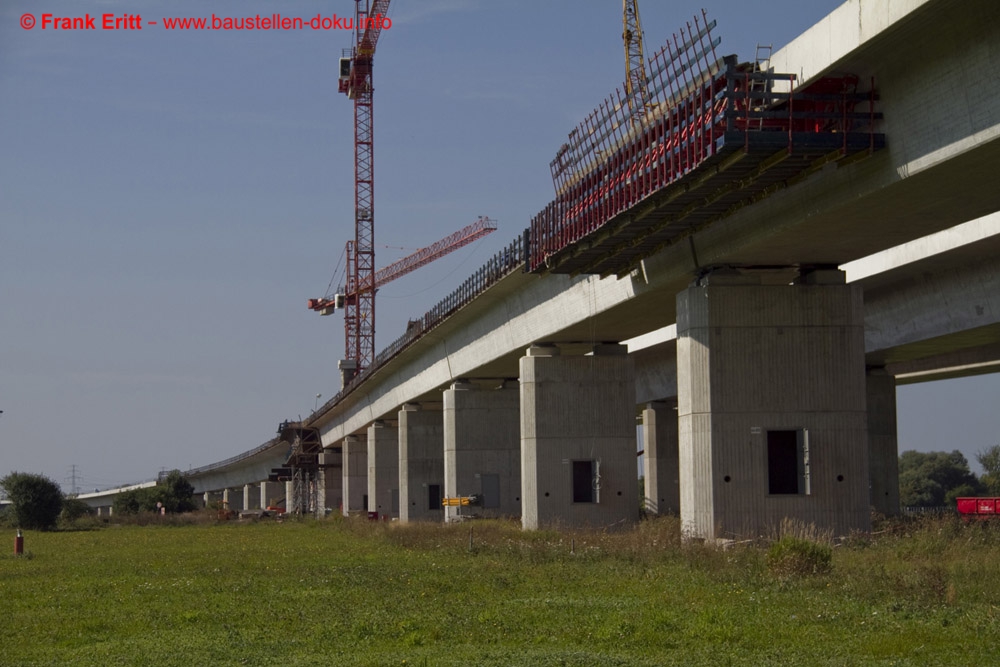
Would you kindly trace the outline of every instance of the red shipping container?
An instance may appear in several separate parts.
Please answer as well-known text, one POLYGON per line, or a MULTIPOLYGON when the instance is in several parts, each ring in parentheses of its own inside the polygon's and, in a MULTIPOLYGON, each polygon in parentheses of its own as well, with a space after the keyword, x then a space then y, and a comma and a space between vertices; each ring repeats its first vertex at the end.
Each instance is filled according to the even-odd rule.
POLYGON ((957 510, 959 514, 967 515, 976 514, 977 500, 976 498, 956 498, 957 510))

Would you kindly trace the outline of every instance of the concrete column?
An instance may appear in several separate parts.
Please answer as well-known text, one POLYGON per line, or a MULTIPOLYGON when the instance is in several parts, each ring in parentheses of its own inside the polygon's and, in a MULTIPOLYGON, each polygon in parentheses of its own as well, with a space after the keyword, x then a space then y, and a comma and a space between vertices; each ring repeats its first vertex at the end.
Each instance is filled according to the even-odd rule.
POLYGON ((222 495, 221 500, 223 508, 229 508, 229 504, 230 497, 229 490, 230 489, 226 488, 222 490, 222 495))
POLYGON ((368 429, 368 512, 378 512, 380 518, 399 518, 399 460, 398 429, 389 426, 381 421, 376 421, 368 429))
POLYGON ((278 482, 261 481, 260 486, 260 507, 264 509, 270 506, 275 506, 281 499, 281 488, 278 482))
POLYGON ((398 436, 399 442, 399 495, 401 499, 399 510, 400 521, 404 523, 419 520, 441 521, 443 517, 441 500, 444 496, 444 457, 442 412, 438 410, 422 410, 416 404, 406 404, 399 412, 398 436))
POLYGON ((327 508, 335 511, 342 511, 343 497, 343 479, 342 464, 343 456, 341 447, 330 447, 323 450, 319 457, 320 469, 320 480, 323 490, 321 497, 323 503, 323 514, 327 508))
POLYGON ((235 488, 230 489, 226 489, 226 500, 227 502, 226 507, 231 510, 238 511, 245 509, 245 506, 243 502, 243 493, 241 493, 241 489, 235 488))
POLYGON ((367 487, 368 481, 368 459, 367 438, 358 436, 346 436, 343 441, 342 448, 342 512, 344 516, 348 516, 352 513, 362 513, 367 511, 368 493, 367 487))
POLYGON ((896 515, 900 513, 896 403, 896 389, 895 378, 883 368, 869 368, 866 374, 868 441, 869 447, 869 472, 872 507, 878 512, 885 515, 896 515))
POLYGON ((585 526, 622 526, 636 522, 639 514, 637 479, 635 417, 635 388, 633 363, 623 345, 597 345, 589 356, 561 356, 555 346, 532 346, 520 361, 521 448, 523 509, 522 524, 526 530, 556 525, 585 526))
POLYGON ((719 270, 708 274, 677 296, 678 415, 681 518, 685 536, 700 538, 748 538, 772 533, 786 517, 842 534, 869 528, 869 493, 862 292, 860 286, 844 284, 844 272, 833 270, 803 274, 794 285, 762 285, 759 276, 719 270))
POLYGON ((210 497, 210 493, 209 491, 205 491, 203 495, 204 508, 208 508, 211 502, 210 497))
POLYGON ((467 381, 458 381, 443 393, 444 407, 443 419, 444 435, 444 496, 449 497, 479 496, 482 504, 468 508, 446 507, 445 521, 452 520, 460 514, 473 513, 482 516, 521 516, 519 400, 518 384, 513 381, 495 381, 490 385, 481 386, 467 381))
POLYGON ((303 509, 297 505, 298 499, 295 493, 295 484, 294 480, 290 479, 284 482, 284 487, 285 499, 284 506, 287 513, 294 513, 303 509))
POLYGON ((246 510, 253 509, 251 505, 251 484, 245 484, 243 487, 243 494, 242 509, 246 510))
POLYGON ((644 505, 647 512, 658 514, 680 514, 680 507, 677 411, 673 401, 667 402, 650 402, 642 412, 643 426, 643 469, 645 493, 644 505))

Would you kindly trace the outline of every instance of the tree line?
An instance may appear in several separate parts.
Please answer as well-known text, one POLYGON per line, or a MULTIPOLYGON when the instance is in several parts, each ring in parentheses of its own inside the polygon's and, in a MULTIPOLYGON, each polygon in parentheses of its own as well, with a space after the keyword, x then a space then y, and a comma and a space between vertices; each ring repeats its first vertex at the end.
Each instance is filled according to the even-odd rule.
MULTIPOLYGON (((0 486, 5 492, 10 502, 8 522, 25 529, 48 530, 56 527, 60 518, 72 521, 90 512, 90 508, 81 500, 66 496, 58 485, 46 476, 29 473, 13 472, 0 479, 0 486)), ((113 509, 116 514, 136 514, 140 512, 158 512, 162 509, 166 512, 172 513, 193 511, 196 507, 193 497, 194 488, 178 469, 159 479, 155 486, 130 490, 117 494, 113 502, 113 509)))
POLYGON ((944 452, 926 452, 906 451, 899 456, 899 478, 900 502, 903 507, 934 507, 955 506, 955 498, 970 496, 1000 496, 1000 445, 995 445, 978 453, 975 458, 985 472, 977 477, 970 469, 968 460, 960 451, 944 452))

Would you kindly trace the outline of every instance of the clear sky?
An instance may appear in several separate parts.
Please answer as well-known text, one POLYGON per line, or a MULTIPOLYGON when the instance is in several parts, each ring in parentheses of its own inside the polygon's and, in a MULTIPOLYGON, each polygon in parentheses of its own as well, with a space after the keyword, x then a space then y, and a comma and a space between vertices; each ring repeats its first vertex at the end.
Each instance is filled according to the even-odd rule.
MULTIPOLYGON (((159 470, 204 465, 239 453, 271 439, 280 421, 305 415, 340 389, 336 363, 343 353, 342 318, 322 318, 306 309, 306 298, 324 295, 346 240, 353 237, 353 105, 336 91, 337 59, 353 38, 349 31, 170 31, 163 17, 330 16, 353 17, 354 1, 4 0, 0 5, 0 411, 0 476, 12 470, 43 473, 68 487, 73 464, 81 490, 153 478, 159 470), (43 16, 82 17, 95 16, 97 30, 67 31, 42 28, 43 16), (102 14, 142 16, 143 30, 101 30, 102 14), (38 21, 31 31, 21 27, 26 12, 38 21)), ((619 0, 395 0, 375 58, 376 198, 377 265, 382 266, 487 214, 500 222, 499 232, 379 291, 376 347, 381 349, 495 251, 515 237, 553 196, 548 164, 572 127, 625 77, 619 0)), ((838 0, 647 0, 640 6, 649 51, 703 8, 719 23, 720 51, 752 60, 756 43, 785 44, 839 5, 838 0)), ((999 441, 1000 419, 990 402, 1000 388, 996 375, 899 389, 900 448, 963 450, 969 455, 999 441)))

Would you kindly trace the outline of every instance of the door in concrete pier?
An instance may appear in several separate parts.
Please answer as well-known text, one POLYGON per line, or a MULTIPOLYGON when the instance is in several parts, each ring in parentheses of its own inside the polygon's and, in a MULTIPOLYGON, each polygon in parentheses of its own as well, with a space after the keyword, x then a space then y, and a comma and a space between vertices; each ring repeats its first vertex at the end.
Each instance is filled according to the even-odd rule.
POLYGON ((501 507, 500 498, 500 476, 497 474, 480 474, 481 485, 482 507, 486 509, 501 507))

